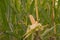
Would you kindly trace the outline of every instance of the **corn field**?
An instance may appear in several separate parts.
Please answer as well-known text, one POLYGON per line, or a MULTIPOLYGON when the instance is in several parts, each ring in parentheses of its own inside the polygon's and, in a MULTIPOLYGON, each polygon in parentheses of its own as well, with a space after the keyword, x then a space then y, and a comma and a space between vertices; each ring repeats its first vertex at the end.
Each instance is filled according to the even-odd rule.
POLYGON ((0 0, 0 40, 60 40, 60 0, 0 0))

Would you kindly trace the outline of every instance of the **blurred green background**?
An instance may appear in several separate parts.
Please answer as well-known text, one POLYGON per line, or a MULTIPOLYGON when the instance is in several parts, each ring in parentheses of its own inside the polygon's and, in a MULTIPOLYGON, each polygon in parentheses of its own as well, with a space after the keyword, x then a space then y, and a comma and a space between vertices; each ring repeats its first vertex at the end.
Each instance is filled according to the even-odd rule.
MULTIPOLYGON (((47 33, 47 35, 44 36, 43 38, 43 40, 60 40, 60 0, 37 0, 37 5, 35 5, 35 0, 0 0, 0 40, 23 40, 24 38, 22 37, 25 34, 28 27, 28 25, 31 25, 31 23, 28 16, 30 14, 34 16, 35 20, 37 20, 37 18, 36 18, 36 8, 35 7, 37 6, 38 8, 37 9, 38 10, 38 22, 43 24, 42 25, 45 25, 48 24, 48 27, 47 28, 49 28, 54 26, 54 23, 55 23, 55 27, 56 29, 55 30, 56 32, 54 32, 54 29, 48 33, 47 33), (53 16, 53 11, 54 11, 54 16, 53 16), (56 33, 56 34, 55 33, 56 33), (55 34, 55 35, 54 35, 55 34)), ((34 39, 32 39, 33 37, 31 36, 26 39, 26 40, 34 40, 34 39)), ((37 39, 38 40, 38 39, 37 39)))

